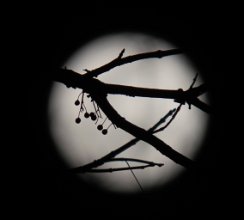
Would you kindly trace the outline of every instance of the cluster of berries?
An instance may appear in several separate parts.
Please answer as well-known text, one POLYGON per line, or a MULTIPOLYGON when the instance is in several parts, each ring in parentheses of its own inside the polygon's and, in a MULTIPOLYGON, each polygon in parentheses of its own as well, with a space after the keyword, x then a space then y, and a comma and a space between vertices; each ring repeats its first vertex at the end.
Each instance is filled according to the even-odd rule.
MULTIPOLYGON (((94 112, 91 112, 89 113, 86 108, 84 102, 84 92, 81 92, 78 97, 74 104, 77 106, 81 105, 80 106, 79 114, 75 120, 75 121, 77 124, 81 123, 81 119, 80 116, 81 112, 85 111, 84 116, 86 119, 90 118, 93 122, 94 120, 96 125, 100 118, 101 120, 102 118, 101 112, 99 107, 95 102, 93 99, 92 101, 94 109, 94 112), (80 98, 81 96, 81 100, 79 100, 80 98)), ((103 126, 107 119, 107 116, 103 122, 104 123, 99 124, 97 127, 98 130, 101 131, 103 135, 106 135, 108 132, 108 130, 112 124, 112 123, 106 128, 103 127, 103 126)), ((116 129, 115 125, 114 126, 116 129)))

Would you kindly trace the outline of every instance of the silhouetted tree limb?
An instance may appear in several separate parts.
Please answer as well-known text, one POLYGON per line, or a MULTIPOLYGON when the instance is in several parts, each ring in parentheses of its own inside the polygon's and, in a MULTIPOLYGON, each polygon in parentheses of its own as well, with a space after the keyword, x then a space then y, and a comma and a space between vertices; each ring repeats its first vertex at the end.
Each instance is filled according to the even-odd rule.
MULTIPOLYGON (((179 112, 181 108, 182 104, 182 102, 177 108, 170 120, 166 125, 156 130, 154 130, 153 134, 154 132, 154 134, 164 130, 170 125, 175 118, 179 112)), ((192 83, 189 89, 192 89, 197 79, 198 75, 197 73, 195 77, 196 78, 194 78, 192 83)))
POLYGON ((144 169, 150 167, 158 166, 159 167, 163 166, 165 164, 159 163, 157 163, 150 161, 143 160, 131 158, 113 158, 106 162, 132 162, 143 163, 147 165, 136 166, 132 166, 116 168, 97 169, 90 169, 86 171, 89 172, 98 172, 100 173, 105 172, 113 172, 129 170, 138 169, 144 169))
POLYGON ((141 88, 129 86, 109 84, 101 82, 100 80, 92 78, 88 78, 85 76, 89 73, 82 75, 71 70, 64 69, 60 69, 55 71, 53 76, 55 81, 64 83, 68 87, 79 88, 84 90, 85 92, 90 93, 95 91, 99 93, 108 94, 113 94, 126 95, 135 97, 136 96, 154 98, 159 98, 174 99, 174 101, 183 104, 187 103, 190 105, 194 105, 205 112, 210 113, 212 109, 208 105, 199 100, 197 97, 201 95, 207 91, 207 85, 203 84, 197 87, 188 89, 189 90, 183 91, 182 89, 174 90, 155 89, 147 88, 141 88))
MULTIPOLYGON (((210 107, 198 99, 199 96, 207 91, 206 84, 193 88, 194 82, 188 90, 184 91, 182 89, 174 90, 169 90, 145 88, 108 84, 104 83, 99 80, 94 78, 103 73, 121 65, 143 59, 154 58, 158 58, 181 53, 181 51, 177 49, 172 50, 164 51, 157 51, 139 54, 122 58, 124 51, 123 49, 118 57, 107 64, 93 70, 86 70, 86 74, 82 75, 71 70, 61 69, 54 71, 53 78, 56 81, 63 83, 68 87, 79 88, 83 89, 84 92, 88 93, 113 124, 136 137, 135 139, 120 148, 116 153, 120 152, 135 144, 138 140, 142 140, 151 145, 160 152, 175 162, 185 167, 190 168, 194 167, 194 162, 188 158, 173 149, 161 140, 149 132, 133 124, 120 116, 107 99, 107 94, 116 94, 134 96, 138 96, 154 98, 163 98, 174 99, 174 101, 180 103, 180 106, 186 103, 190 106, 194 105, 200 109, 208 113, 211 111, 210 107)), ((89 165, 91 169, 95 164, 96 166, 100 163, 104 163, 113 154, 112 152, 97 162, 95 161, 92 166, 88 164, 82 167, 73 169, 73 171, 82 171, 86 170, 85 172, 89 171, 89 165)))
POLYGON ((175 118, 179 112, 181 108, 182 104, 180 104, 177 108, 170 120, 166 125, 156 130, 154 130, 153 134, 157 133, 166 129, 172 122, 175 118))
POLYGON ((93 70, 87 70, 86 68, 87 75, 86 73, 86 77, 96 77, 101 74, 110 70, 118 66, 134 62, 139 60, 153 58, 161 58, 167 56, 178 54, 182 53, 182 50, 178 49, 174 49, 165 51, 159 50, 152 52, 143 53, 129 56, 122 58, 123 55, 125 51, 125 49, 124 49, 120 52, 119 56, 110 62, 100 67, 93 70))
POLYGON ((205 83, 197 87, 188 89, 189 90, 184 91, 180 89, 178 90, 165 90, 161 89, 141 88, 129 86, 119 85, 108 84, 104 84, 104 92, 105 90, 107 94, 115 94, 131 96, 135 97, 136 96, 142 97, 157 98, 173 99, 177 102, 181 103, 182 104, 188 103, 188 106, 193 105, 198 108, 207 113, 211 113, 211 107, 208 105, 199 100, 197 97, 201 95, 207 91, 207 87, 205 83))
POLYGON ((188 158, 181 154, 176 151, 157 137, 149 133, 145 130, 133 124, 125 119, 126 118, 121 117, 108 101, 106 97, 106 94, 105 96, 97 94, 90 93, 91 97, 95 100, 102 110, 115 125, 119 128, 120 128, 134 136, 142 140, 156 148, 157 150, 175 162, 187 168, 191 168, 194 166, 194 162, 188 158))
POLYGON ((164 165, 163 163, 157 163, 150 161, 143 160, 139 159, 131 158, 111 158, 113 159, 109 159, 111 160, 107 162, 121 161, 119 162, 124 161, 128 161, 133 162, 144 163, 149 165, 158 166, 160 167, 164 165))
POLYGON ((153 167, 156 165, 147 164, 149 165, 139 166, 134 166, 126 167, 116 168, 100 169, 91 169, 86 172, 98 173, 113 172, 122 171, 131 170, 140 169, 144 169, 149 167, 153 167))
MULTIPOLYGON (((124 151, 136 144, 141 139, 135 138, 113 151, 104 156, 99 159, 85 165, 71 169, 73 172, 78 173, 84 173, 91 169, 102 165, 124 151)), ((175 111, 175 109, 174 109, 172 110, 171 110, 154 125, 149 129, 148 130, 149 133, 153 133, 159 126, 167 120, 167 118, 171 116, 175 111)))

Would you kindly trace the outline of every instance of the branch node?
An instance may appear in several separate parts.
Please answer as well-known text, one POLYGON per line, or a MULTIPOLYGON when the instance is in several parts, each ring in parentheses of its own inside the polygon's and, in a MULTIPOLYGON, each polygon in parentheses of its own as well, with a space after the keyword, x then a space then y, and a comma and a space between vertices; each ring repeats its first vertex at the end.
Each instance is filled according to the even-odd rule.
POLYGON ((185 104, 186 100, 183 94, 184 94, 184 93, 183 89, 179 88, 181 89, 178 89, 179 94, 177 98, 174 99, 174 101, 183 105, 185 104))

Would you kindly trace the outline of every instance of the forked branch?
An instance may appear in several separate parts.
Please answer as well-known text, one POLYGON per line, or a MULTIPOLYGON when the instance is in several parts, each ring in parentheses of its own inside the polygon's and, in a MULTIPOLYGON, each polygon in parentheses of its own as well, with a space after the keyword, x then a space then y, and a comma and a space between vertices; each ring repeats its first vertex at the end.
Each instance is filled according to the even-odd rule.
MULTIPOLYGON (((180 106, 175 113, 175 117, 179 111, 182 104, 188 103, 189 106, 193 105, 210 114, 211 109, 208 105, 199 100, 198 97, 207 91, 207 86, 204 84, 194 88, 193 85, 196 80, 195 77, 193 84, 188 90, 184 91, 181 89, 169 90, 146 88, 108 84, 104 83, 99 80, 94 78, 105 72, 106 72, 118 66, 144 59, 153 58, 160 58, 181 53, 183 52, 177 48, 172 50, 148 52, 125 57, 123 59, 124 50, 122 50, 118 57, 106 64, 93 70, 86 70, 86 73, 82 75, 71 70, 61 69, 54 71, 53 78, 56 81, 63 83, 68 87, 78 88, 83 89, 84 92, 88 93, 113 124, 136 137, 136 138, 126 144, 115 151, 112 152, 100 159, 84 166, 73 169, 74 172, 102 172, 93 168, 99 166, 106 162, 110 161, 114 156, 130 147, 140 140, 144 141, 152 146, 162 154, 166 156, 175 162, 185 167, 190 168, 194 167, 194 162, 188 158, 176 151, 157 137, 152 134, 166 128, 166 127, 156 130, 156 128, 147 131, 133 124, 120 116, 107 99, 107 94, 115 94, 133 96, 137 96, 153 98, 163 98, 172 99, 176 102, 180 103, 180 106)), ((141 168, 151 166, 154 164, 148 164, 144 166, 138 166, 141 168)), ((114 171, 113 169, 109 169, 108 173, 114 171)), ((132 169, 139 169, 137 166, 132 169)), ((123 170, 126 168, 117 168, 123 170)))
POLYGON ((129 56, 122 58, 123 55, 125 51, 125 49, 124 49, 120 52, 119 56, 110 62, 98 68, 91 70, 86 70, 87 74, 85 75, 88 77, 96 77, 103 73, 108 71, 118 66, 119 66, 137 61, 139 60, 153 58, 161 58, 167 56, 174 55, 182 53, 183 52, 179 49, 173 49, 164 51, 160 50, 155 51, 151 52, 137 54, 135 55, 129 56))

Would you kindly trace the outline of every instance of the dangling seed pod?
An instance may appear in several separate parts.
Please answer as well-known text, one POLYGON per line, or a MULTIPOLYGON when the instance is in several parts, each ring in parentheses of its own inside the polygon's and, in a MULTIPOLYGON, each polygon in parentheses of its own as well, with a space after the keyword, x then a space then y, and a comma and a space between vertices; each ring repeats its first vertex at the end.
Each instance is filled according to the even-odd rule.
POLYGON ((80 105, 80 101, 77 99, 74 104, 77 106, 80 105))
POLYGON ((87 112, 85 112, 84 116, 85 118, 89 118, 90 116, 91 115, 87 112))
POLYGON ((103 124, 102 126, 101 124, 97 126, 98 131, 99 130, 102 130, 103 128, 103 124))
POLYGON ((103 135, 105 135, 109 132, 108 131, 107 129, 103 129, 102 132, 103 135))
POLYGON ((75 121, 78 125, 81 121, 81 120, 79 117, 75 119, 75 121))
POLYGON ((97 117, 94 112, 91 112, 90 114, 91 120, 95 121, 97 118, 97 117))

